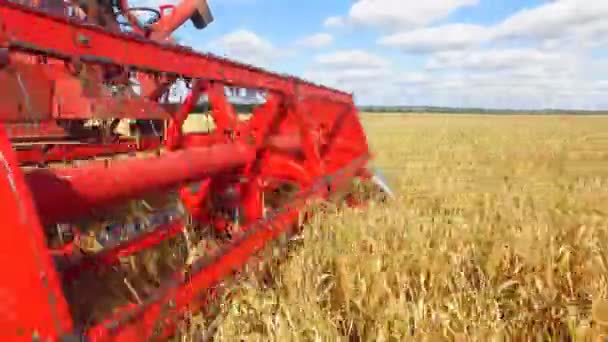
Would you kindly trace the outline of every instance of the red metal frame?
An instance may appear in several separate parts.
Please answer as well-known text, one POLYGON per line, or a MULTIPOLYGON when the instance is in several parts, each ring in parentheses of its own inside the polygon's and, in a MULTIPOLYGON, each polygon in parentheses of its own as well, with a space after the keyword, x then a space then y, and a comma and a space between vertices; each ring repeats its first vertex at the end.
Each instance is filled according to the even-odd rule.
POLYGON ((151 70, 195 78, 220 81, 228 85, 234 85, 251 88, 265 89, 282 93, 297 94, 301 97, 320 97, 327 101, 352 103, 352 95, 347 93, 318 85, 290 76, 285 76, 208 54, 197 53, 185 47, 165 44, 108 31, 66 18, 54 16, 12 3, 6 0, 0 0, 0 16, 4 21, 0 33, 0 45, 44 53, 48 56, 70 60, 77 56, 80 61, 127 66, 141 70, 151 70), (28 29, 22 29, 25 22, 28 29))
POLYGON ((221 229, 227 222, 208 205, 211 194, 233 187, 237 195, 235 205, 242 209, 244 221, 236 235, 210 263, 197 265, 189 278, 166 288, 143 305, 119 307, 115 315, 87 329, 86 335, 94 341, 142 341, 169 336, 185 312, 200 309, 202 292, 237 271, 258 251, 290 227, 312 198, 324 198, 346 186, 350 180, 363 174, 370 157, 366 137, 350 94, 304 81, 162 42, 195 8, 195 0, 188 0, 158 26, 149 40, 135 34, 112 32, 72 19, 52 15, 0 0, 0 45, 9 57, 0 60, 0 78, 11 84, 0 93, 0 193, 0 213, 3 217, 5 233, 0 241, 0 265, 5 266, 0 291, 6 310, 0 317, 0 336, 15 340, 30 340, 34 335, 53 340, 72 335, 81 328, 68 311, 69 304, 62 292, 62 283, 91 267, 116 263, 119 257, 136 253, 174 236, 185 228, 183 222, 176 220, 92 257, 79 260, 64 271, 55 268, 50 255, 71 254, 71 244, 52 251, 47 245, 42 225, 75 221, 84 217, 93 217, 100 211, 153 192, 178 190, 182 202, 193 219, 221 229), (162 137, 143 137, 139 142, 120 140, 93 142, 65 134, 73 143, 43 142, 54 146, 44 149, 36 147, 16 148, 16 136, 34 145, 47 139, 57 120, 88 119, 144 118, 164 120, 168 126, 162 137), (266 103, 256 108, 250 121, 241 121, 223 93, 226 85, 263 89, 269 92, 266 103), (148 87, 139 98, 121 102, 104 93, 104 73, 121 73, 127 68, 148 87), (182 125, 202 94, 208 95, 216 128, 213 132, 183 134, 182 125), (25 164, 65 161, 162 149, 160 156, 91 163, 71 168, 25 170, 25 164), (299 193, 290 203, 264 218, 263 193, 272 188, 277 181, 297 184, 299 193), (159 102, 160 94, 179 78, 192 81, 187 97, 177 110, 169 110, 159 102), (119 103, 101 114, 91 106, 101 103, 119 103), (93 73, 84 86, 78 78, 83 67, 93 73), (57 105, 60 94, 80 94, 63 98, 70 110, 57 105), (33 139, 13 132, 35 132, 33 139), (25 91, 19 82, 38 88, 25 91))
POLYGON ((85 143, 76 145, 60 144, 53 146, 47 150, 37 147, 31 147, 27 149, 15 150, 20 164, 43 164, 51 162, 57 162, 88 159, 95 157, 109 156, 119 154, 126 154, 159 149, 163 146, 162 141, 158 138, 153 138, 147 137, 138 142, 132 141, 126 141, 104 144, 90 144, 85 143))

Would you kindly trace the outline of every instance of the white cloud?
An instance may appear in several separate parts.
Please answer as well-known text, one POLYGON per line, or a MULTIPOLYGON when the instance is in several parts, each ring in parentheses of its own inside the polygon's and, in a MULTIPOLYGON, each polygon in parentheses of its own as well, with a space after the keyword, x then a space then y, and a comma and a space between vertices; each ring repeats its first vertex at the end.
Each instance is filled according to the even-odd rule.
MULTIPOLYGON (((462 7, 478 5, 479 0, 426 0, 422 1, 414 0, 357 0, 351 7, 347 17, 342 19, 356 25, 360 25, 393 28, 404 28, 421 27, 437 21, 446 17, 454 11, 462 7)), ((337 22, 337 18, 332 20, 337 22)))
POLYGON ((335 87, 344 91, 353 92, 364 101, 371 101, 381 96, 384 91, 382 86, 379 86, 383 80, 390 80, 393 76, 392 74, 394 66, 389 60, 381 56, 362 50, 339 50, 332 53, 321 54, 314 57, 312 64, 304 74, 304 78, 329 86, 335 87))
POLYGON ((533 78, 534 73, 526 75, 501 72, 489 73, 479 72, 475 73, 467 73, 439 75, 433 78, 433 82, 419 88, 429 99, 449 105, 513 108, 572 108, 595 109, 599 106, 608 104, 606 100, 599 96, 597 84, 577 76, 566 74, 561 75, 557 74, 550 77, 544 72, 537 73, 533 78))
POLYGON ((432 82, 423 88, 431 99, 439 96, 445 101, 453 101, 453 105, 518 108, 544 108, 551 107, 574 108, 591 108, 599 103, 593 80, 598 75, 596 62, 587 55, 568 51, 547 51, 531 48, 504 48, 502 49, 480 50, 437 53, 430 58, 427 65, 432 82))
MULTIPOLYGON (((480 107, 543 108, 551 107, 595 109, 608 106, 608 76, 608 57, 600 59, 606 52, 595 54, 598 48, 608 47, 608 21, 602 19, 608 15, 608 1, 591 2, 579 0, 562 0, 519 11, 492 26, 459 23, 435 24, 457 9, 478 4, 479 0, 427 0, 422 2, 406 0, 358 0, 344 17, 328 17, 323 24, 327 27, 338 27, 347 25, 380 27, 387 33, 376 41, 383 49, 362 49, 329 51, 312 57, 303 77, 319 83, 355 93, 356 101, 361 104, 394 104, 480 107), (416 55, 390 59, 384 54, 387 46, 416 55)), ((227 56, 266 67, 285 53, 270 42, 250 31, 240 30, 214 40, 215 47, 227 56)), ((325 47, 334 41, 329 33, 317 33, 300 39, 293 45, 315 48, 325 47)))
POLYGON ((432 81, 428 74, 417 72, 405 72, 405 73, 398 75, 395 80, 397 84, 414 85, 426 84, 432 81))
POLYGON ((608 23, 605 19, 608 15, 608 1, 591 2, 580 0, 559 0, 532 8, 525 8, 506 18, 502 21, 492 26, 484 26, 471 24, 455 23, 418 28, 410 26, 400 27, 396 25, 397 31, 383 37, 377 42, 381 45, 399 48, 406 52, 413 53, 422 53, 446 50, 463 50, 486 42, 520 44, 540 44, 539 47, 552 49, 562 46, 575 46, 579 48, 595 48, 608 46, 608 23))
POLYGON ((508 49, 497 49, 466 51, 458 51, 440 52, 430 57, 426 65, 427 69, 446 69, 450 68, 482 70, 508 70, 519 69, 531 66, 540 66, 545 68, 556 67, 563 68, 566 64, 573 63, 577 57, 567 54, 555 52, 543 51, 531 48, 510 48, 508 49))
POLYGON ((389 66, 390 62, 386 59, 378 55, 362 50, 341 50, 331 53, 317 55, 314 60, 318 66, 327 67, 344 70, 344 69, 361 68, 384 68, 389 66))
POLYGON ((406 63, 398 63, 378 55, 359 50, 347 50, 317 56, 305 76, 314 81, 354 93, 358 104, 410 105, 426 105, 525 109, 556 108, 597 109, 608 105, 604 92, 608 90, 608 80, 601 77, 608 74, 608 59, 602 61, 585 54, 573 52, 546 51, 533 48, 502 48, 489 50, 479 49, 464 51, 441 52, 432 55, 428 63, 434 62, 434 67, 420 71, 408 71, 406 63))
MULTIPOLYGON (((408 67, 406 63, 393 63, 382 69, 375 81, 371 77, 366 89, 384 88, 382 93, 366 99, 371 104, 394 104, 526 108, 574 108, 595 109, 608 106, 608 81, 601 76, 608 74, 608 57, 597 57, 608 54, 608 44, 608 21, 604 20, 608 13, 608 1, 592 2, 577 0, 562 0, 519 11, 492 26, 456 23, 432 26, 433 18, 445 17, 447 12, 427 12, 419 18, 400 17, 395 8, 383 7, 374 12, 372 7, 362 7, 366 2, 369 6, 378 2, 361 0, 354 5, 348 17, 352 21, 393 28, 393 32, 381 37, 377 42, 380 46, 393 47, 416 56, 424 66, 422 72, 404 72, 408 67), (439 13, 435 17, 427 13, 439 13)), ((455 8, 468 5, 458 1, 449 3, 455 8)), ((447 5, 448 1, 430 1, 430 3, 447 5)), ((425 13, 412 5, 414 13, 425 13)), ((349 79, 342 77, 343 83, 349 79)))
POLYGON ((468 48, 478 44, 490 38, 488 34, 489 32, 485 27, 477 25, 465 24, 447 24, 442 26, 430 27, 401 32, 382 37, 378 42, 380 45, 387 46, 396 47, 406 52, 415 53, 424 53, 442 50, 458 50, 468 48))
POLYGON ((530 43, 537 44, 545 48, 554 49, 554 48, 587 49, 608 46, 608 23, 605 19, 608 15, 608 1, 559 0, 536 7, 523 9, 508 17, 496 25, 487 28, 488 33, 496 43, 508 42, 520 44, 530 43))
POLYGON ((333 35, 326 33, 318 33, 303 38, 297 41, 295 45, 312 48, 318 48, 325 47, 329 45, 333 42, 333 35))
POLYGON ((585 26, 593 25, 598 22, 605 22, 605 18, 608 14, 608 2, 604 1, 562 0, 557 1, 533 8, 522 10, 511 16, 495 27, 497 37, 504 38, 531 38, 544 39, 557 38, 568 34, 585 26))
POLYGON ((338 16, 333 16, 326 18, 323 23, 323 26, 329 28, 335 27, 339 27, 344 26, 344 19, 338 16))
POLYGON ((241 29, 225 35, 209 43, 210 48, 217 53, 233 59, 258 66, 266 67, 272 64, 281 54, 281 50, 276 48, 273 44, 250 31, 241 29))
POLYGON ((600 86, 606 86, 606 82, 599 80, 595 83, 576 77, 557 75, 553 78, 547 78, 545 74, 541 73, 534 77, 530 75, 518 75, 505 72, 457 72, 435 74, 422 78, 405 79, 397 80, 393 93, 392 104, 426 105, 471 107, 536 109, 545 108, 572 108, 595 109, 602 105, 607 105, 608 101, 599 95, 600 86))
POLYGON ((325 84, 336 86, 345 90, 351 90, 362 84, 359 83, 378 80, 378 78, 389 76, 391 71, 386 69, 360 68, 352 68, 350 69, 332 71, 324 70, 315 70, 306 72, 304 77, 316 80, 320 80, 325 84))

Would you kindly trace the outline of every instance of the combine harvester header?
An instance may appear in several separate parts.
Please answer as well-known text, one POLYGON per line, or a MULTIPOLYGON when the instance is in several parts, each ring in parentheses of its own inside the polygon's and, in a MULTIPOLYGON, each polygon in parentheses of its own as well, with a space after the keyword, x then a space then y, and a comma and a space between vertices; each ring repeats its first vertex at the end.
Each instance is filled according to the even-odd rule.
POLYGON ((370 179, 378 190, 390 191, 369 169, 370 152, 351 94, 178 46, 170 35, 189 19, 200 30, 214 20, 205 0, 188 0, 158 8, 130 8, 125 0, 92 0, 80 1, 48 0, 0 1, 0 204, 4 233, 0 243, 0 263, 5 270, 0 291, 0 339, 7 340, 65 341, 85 336, 92 341, 140 341, 163 340, 175 333, 176 325, 187 314, 203 310, 215 286, 239 272, 266 245, 281 236, 297 234, 309 212, 311 200, 345 200, 352 204, 364 200, 353 181, 370 179), (248 120, 240 117, 224 93, 227 86, 264 91, 266 102, 256 107, 248 120), (182 126, 202 96, 207 96, 214 124, 213 131, 185 132, 182 126), (177 81, 187 84, 187 96, 177 107, 164 101, 177 81), (140 13, 147 13, 150 18, 142 23, 140 13))

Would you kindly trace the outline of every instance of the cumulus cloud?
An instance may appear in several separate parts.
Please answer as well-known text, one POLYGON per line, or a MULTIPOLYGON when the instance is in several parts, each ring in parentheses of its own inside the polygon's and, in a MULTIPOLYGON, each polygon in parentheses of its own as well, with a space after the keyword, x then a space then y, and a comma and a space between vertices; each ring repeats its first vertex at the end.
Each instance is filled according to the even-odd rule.
MULTIPOLYGON (((402 27, 396 26, 392 33, 378 39, 380 45, 398 48, 409 53, 424 53, 445 50, 462 50, 477 46, 482 43, 538 44, 545 48, 555 48, 565 44, 579 48, 608 47, 608 22, 604 19, 608 14, 608 1, 591 2, 580 0, 558 0, 535 7, 523 9, 508 17, 495 25, 487 26, 459 23, 452 23, 435 26, 415 27, 402 27)), ((386 25, 390 26, 390 20, 385 17, 386 25)), ((417 6, 413 6, 414 11, 418 10, 417 6)))
POLYGON ((335 27, 339 27, 344 26, 344 19, 338 16, 333 16, 326 18, 323 23, 323 26, 329 28, 335 27))
MULTIPOLYGON (((426 105, 465 106, 521 108, 573 108, 596 109, 608 106, 605 94, 608 89, 608 82, 602 76, 608 73, 608 21, 604 20, 608 13, 608 2, 591 2, 579 0, 560 0, 520 10, 495 24, 487 26, 464 23, 449 23, 434 25, 435 18, 444 18, 456 8, 473 5, 477 2, 455 1, 431 1, 424 4, 404 6, 403 11, 410 13, 427 13, 419 18, 400 17, 397 9, 389 7, 373 9, 371 5, 378 2, 360 0, 352 7, 347 17, 352 22, 364 23, 390 28, 389 32, 377 40, 378 45, 398 49, 421 60, 423 70, 407 72, 408 66, 397 61, 379 70, 376 79, 370 76, 367 89, 380 88, 385 90, 380 95, 369 99, 369 103, 426 105), (423 10, 419 7, 442 4, 443 11, 423 10)), ((342 77, 343 83, 349 79, 342 77)))
POLYGON ((425 66, 429 69, 443 69, 452 68, 482 70, 509 70, 525 68, 530 66, 555 67, 563 68, 566 64, 575 62, 576 57, 562 53, 545 51, 531 48, 510 48, 506 49, 497 49, 466 51, 458 51, 442 52, 432 55, 425 66))
POLYGON ((462 7, 478 5, 479 0, 427 0, 423 1, 411 0, 358 0, 351 7, 347 16, 343 18, 333 17, 332 22, 337 23, 346 21, 355 25, 371 26, 389 28, 405 28, 420 27, 437 21, 446 17, 454 11, 462 7))
POLYGON ((602 76, 608 74, 608 60, 593 59, 588 55, 571 52, 563 53, 532 48, 504 48, 488 50, 480 49, 464 51, 441 52, 433 54, 427 61, 427 68, 418 71, 408 70, 406 65, 365 51, 343 51, 317 56, 304 77, 354 93, 358 104, 461 106, 469 107, 539 109, 544 108, 599 109, 608 105, 605 93, 608 89, 608 80, 602 76))
POLYGON ((356 68, 384 68, 389 66, 390 62, 383 57, 363 50, 340 50, 332 53, 321 54, 316 56, 314 60, 317 65, 323 67, 329 67, 334 69, 341 70, 356 68))
POLYGON ((325 47, 329 45, 333 42, 333 35, 326 33, 318 33, 300 39, 296 41, 296 45, 304 47, 315 48, 320 48, 325 47))
MULTIPOLYGON (((377 40, 380 49, 357 49, 328 51, 312 57, 308 66, 301 75, 310 80, 354 93, 358 104, 427 105, 501 108, 571 108, 596 109, 608 106, 608 76, 608 50, 600 50, 608 47, 608 21, 602 19, 608 14, 608 1, 560 0, 521 10, 495 24, 486 26, 467 23, 439 23, 457 9, 478 4, 479 0, 427 0, 422 2, 405 0, 357 0, 343 17, 328 17, 322 25, 334 28, 350 24, 359 30, 363 26, 381 28, 384 35, 377 40), (388 58, 387 48, 393 48, 411 54, 404 57, 388 58)), ((213 41, 218 49, 230 57, 266 67, 283 53, 270 42, 249 31, 239 30, 213 41)), ((312 48, 328 47, 336 39, 327 33, 317 33, 300 39, 296 45, 312 48)))
POLYGON ((553 78, 541 77, 546 75, 539 77, 532 77, 533 73, 527 75, 504 72, 493 73, 487 72, 456 72, 429 75, 423 78, 402 78, 394 80, 394 89, 386 88, 388 93, 392 93, 391 102, 386 104, 428 105, 447 106, 525 109, 562 108, 567 109, 597 109, 608 104, 607 100, 601 94, 600 85, 606 86, 606 82, 601 80, 593 82, 576 77, 557 75, 553 78))
POLYGON ((389 60, 375 54, 361 50, 340 50, 330 53, 320 54, 315 57, 308 70, 304 73, 304 77, 311 80, 346 91, 355 93, 361 95, 364 100, 369 100, 378 95, 381 95, 382 89, 377 87, 379 80, 390 78, 393 65, 389 60))
POLYGON ((458 50, 468 48, 476 45, 490 38, 488 29, 478 25, 458 24, 448 24, 434 27, 430 27, 395 33, 381 38, 378 42, 381 45, 399 48, 406 52, 413 53, 425 53, 443 50, 458 50))
MULTIPOLYGON (((525 38, 548 39, 562 37, 576 31, 605 22, 606 15, 608 15, 608 2, 604 1, 560 0, 536 7, 528 9, 524 9, 509 17, 499 24, 494 28, 496 37, 501 38, 525 38)), ((604 24, 603 27, 608 26, 608 24, 604 24)))
POLYGON ((281 53, 281 50, 276 48, 272 43, 267 40, 248 30, 241 29, 225 35, 209 43, 209 47, 217 53, 236 60, 260 66, 266 67, 272 64, 281 53))
POLYGON ((608 102, 599 95, 597 86, 601 80, 600 65, 588 56, 568 52, 564 53, 550 52, 534 49, 512 48, 451 53, 443 53, 432 56, 428 63, 435 67, 428 70, 430 82, 420 88, 431 99, 445 101, 446 106, 451 100, 451 105, 514 108, 574 108, 595 109, 608 102))

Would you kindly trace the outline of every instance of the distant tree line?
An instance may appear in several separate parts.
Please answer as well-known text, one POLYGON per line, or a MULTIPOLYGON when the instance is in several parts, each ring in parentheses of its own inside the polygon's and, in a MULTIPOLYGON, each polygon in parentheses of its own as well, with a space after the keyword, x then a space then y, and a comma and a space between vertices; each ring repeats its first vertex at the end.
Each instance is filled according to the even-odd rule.
MULTIPOLYGON (((359 112, 382 113, 435 113, 439 114, 443 113, 462 114, 511 114, 509 115, 519 114, 523 115, 527 114, 546 115, 608 115, 608 110, 573 110, 551 109, 534 110, 518 109, 502 109, 470 108, 442 107, 435 106, 358 106, 359 112)), ((240 113, 250 113, 258 105, 246 104, 233 104, 236 111, 240 113)), ((192 113, 201 113, 210 111, 210 104, 204 103, 196 106, 192 113)), ((179 104, 167 104, 176 110, 179 104)))
POLYGON ((483 114, 526 114, 549 115, 604 115, 608 114, 608 110, 599 110, 595 111, 589 110, 573 110, 551 109, 534 110, 518 109, 498 109, 476 108, 437 107, 435 106, 359 106, 358 108, 360 112, 383 113, 438 113, 483 114))

